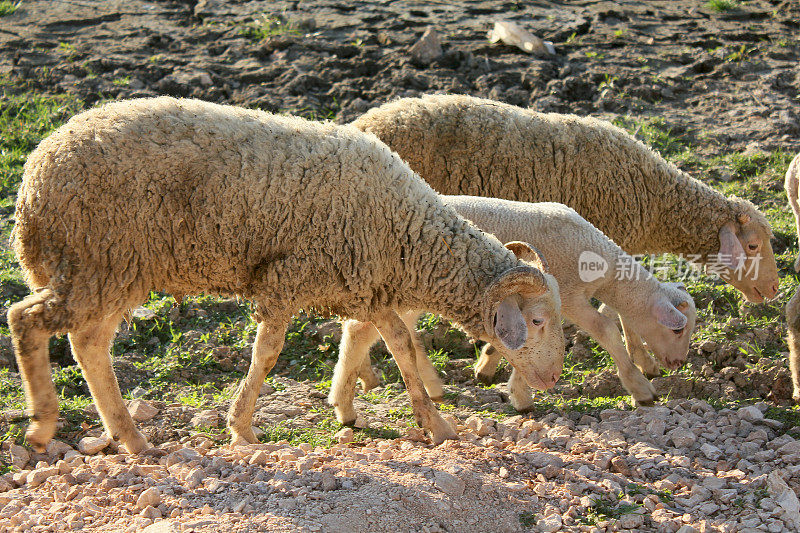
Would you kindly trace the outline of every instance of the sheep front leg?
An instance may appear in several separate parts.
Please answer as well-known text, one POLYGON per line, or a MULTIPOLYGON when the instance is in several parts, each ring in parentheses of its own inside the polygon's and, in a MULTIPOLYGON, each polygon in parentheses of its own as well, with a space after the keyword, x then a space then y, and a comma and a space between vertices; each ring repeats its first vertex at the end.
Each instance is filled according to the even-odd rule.
POLYGON ((632 360, 635 364, 647 378, 654 378, 660 376, 660 366, 644 347, 644 343, 640 336, 629 327, 624 320, 620 319, 625 339, 626 350, 632 360))
POLYGON ((793 386, 793 397, 794 401, 800 403, 800 289, 798 289, 791 298, 786 306, 786 315, 788 330, 787 342, 789 349, 789 358, 790 370, 793 386))
POLYGON ((240 384, 236 397, 229 410, 227 424, 231 434, 231 445, 242 445, 258 442, 252 428, 252 423, 255 406, 261 387, 268 373, 273 368, 282 349, 285 339, 286 323, 275 325, 260 321, 258 325, 252 353, 251 363, 247 375, 240 384))
POLYGON ((379 337, 378 331, 372 323, 353 320, 346 320, 342 326, 342 336, 339 352, 339 356, 334 371, 328 401, 334 408, 336 417, 339 422, 346 425, 352 425, 356 419, 356 414, 353 404, 356 388, 356 380, 359 376, 365 382, 365 391, 370 376, 375 377, 370 365, 369 350, 379 337))
POLYGON ((138 453, 150 446, 145 438, 137 429, 124 403, 112 365, 110 351, 110 346, 121 319, 121 315, 115 315, 102 321, 90 324, 68 334, 73 353, 83 373, 108 435, 122 443, 130 453, 138 453))
POLYGON ((488 385, 492 383, 497 367, 502 357, 498 351, 491 344, 486 344, 482 349, 478 360, 474 368, 476 379, 482 383, 488 385))
POLYGON ((626 351, 619 331, 614 320, 598 312, 586 301, 581 301, 573 304, 574 312, 570 313, 576 325, 588 332, 611 356, 617 368, 618 374, 623 385, 632 396, 637 405, 651 405, 659 398, 652 385, 632 362, 626 351))
POLYGON ((442 419, 426 392, 416 367, 414 342, 408 329, 403 321, 393 310, 372 320, 393 356, 399 368, 410 397, 415 418, 420 427, 424 428, 431 432, 433 443, 438 444, 447 439, 457 439, 457 435, 447 422, 442 419))
POLYGON ((519 412, 526 412, 532 410, 534 406, 534 402, 532 396, 532 390, 522 375, 514 368, 508 382, 509 394, 509 400, 513 407, 519 412))

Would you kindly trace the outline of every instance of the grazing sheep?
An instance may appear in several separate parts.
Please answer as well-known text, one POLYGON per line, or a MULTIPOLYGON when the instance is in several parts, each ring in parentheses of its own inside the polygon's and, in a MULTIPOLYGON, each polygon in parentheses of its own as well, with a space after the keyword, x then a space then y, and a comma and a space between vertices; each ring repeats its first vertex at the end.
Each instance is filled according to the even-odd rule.
MULTIPOLYGON (((685 360, 696 317, 694 302, 680 284, 661 283, 631 257, 571 208, 555 203, 524 203, 492 198, 461 196, 441 196, 442 201, 479 227, 503 240, 512 238, 530 242, 546 257, 550 272, 558 281, 563 316, 592 335, 611 355, 623 384, 638 404, 650 404, 658 398, 652 385, 632 363, 626 352, 614 318, 606 317, 591 306, 591 299, 595 297, 619 314, 624 325, 626 341, 640 348, 632 353, 637 364, 654 372, 659 368, 641 345, 642 338, 664 367, 675 369, 685 360)), ((362 327, 351 321, 344 328, 340 351, 340 361, 349 349, 355 351, 364 363, 358 371, 366 387, 376 382, 369 365, 368 348, 379 336, 373 328, 362 327)), ((532 406, 530 389, 515 369, 509 382, 510 400, 517 410, 526 410, 532 406)), ((433 396, 442 386, 419 340, 417 346, 417 365, 428 392, 433 396)), ((498 351, 488 344, 483 349, 476 370, 478 377, 491 380, 500 357, 498 351)), ((402 317, 412 331, 420 313, 412 312, 402 317)), ((337 373, 351 371, 337 363, 334 384, 341 379, 337 373)))
MULTIPOLYGON (((787 303, 785 312, 787 321, 790 371, 793 384, 793 398, 796 402, 800 402, 800 289, 798 289, 787 303)), ((785 190, 795 218, 798 237, 800 242, 800 207, 797 203, 800 199, 800 153, 790 163, 785 179, 785 190)), ((800 272, 800 254, 794 264, 794 270, 800 272)))
POLYGON ((28 158, 17 200, 13 245, 33 294, 11 307, 7 317, 32 419, 26 438, 41 450, 54 434, 58 410, 56 394, 49 374, 48 337, 66 331, 109 435, 136 453, 148 445, 125 408, 111 363, 109 347, 122 315, 145 300, 152 289, 181 294, 204 292, 237 294, 255 302, 258 325, 250 368, 231 407, 228 422, 234 444, 257 441, 250 425, 259 389, 282 349, 286 325, 298 308, 312 308, 374 322, 393 353, 407 387, 417 421, 439 442, 455 435, 426 395, 416 370, 410 334, 394 310, 425 307, 450 318, 474 336, 495 342, 528 379, 560 374, 564 344, 554 293, 540 269, 520 260, 493 237, 484 234, 440 202, 437 195, 379 140, 354 128, 197 101, 161 98, 115 102, 77 115, 43 141, 28 158), (531 317, 543 317, 548 324, 528 328, 531 317))
POLYGON ((770 244, 771 228, 763 215, 748 201, 734 197, 728 198, 676 168, 629 134, 607 122, 572 115, 544 114, 497 102, 461 95, 431 95, 421 98, 404 98, 371 110, 352 124, 379 136, 440 194, 465 194, 530 202, 560 202, 573 208, 630 254, 671 252, 684 255, 715 270, 750 301, 759 302, 776 296, 779 276, 770 244))

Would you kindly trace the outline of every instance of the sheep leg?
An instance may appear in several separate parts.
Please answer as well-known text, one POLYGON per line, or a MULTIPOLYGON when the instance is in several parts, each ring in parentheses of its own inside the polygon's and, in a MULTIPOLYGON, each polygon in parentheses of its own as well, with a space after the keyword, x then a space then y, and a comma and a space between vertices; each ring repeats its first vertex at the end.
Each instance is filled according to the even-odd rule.
POLYGON ((58 329, 51 327, 56 309, 57 301, 53 291, 49 289, 44 289, 9 307, 7 316, 14 350, 21 375, 31 422, 26 433, 27 442, 39 452, 43 452, 55 433, 58 416, 58 401, 51 375, 48 348, 49 337, 58 329))
POLYGON ((416 329, 416 325, 419 319, 421 313, 417 311, 410 311, 401 315, 402 320, 411 334, 415 350, 417 368, 426 390, 431 399, 436 402, 442 401, 443 397, 443 384, 438 372, 431 362, 427 355, 427 351, 416 329))
POLYGON ((482 348, 480 356, 474 368, 476 379, 482 383, 488 385, 492 383, 497 367, 502 357, 498 351, 491 344, 487 344, 482 348))
POLYGON ((617 369, 618 375, 623 385, 632 396, 637 405, 652 405, 658 398, 656 391, 652 385, 632 362, 626 351, 618 328, 614 319, 605 316, 596 310, 586 301, 579 301, 570 306, 571 310, 569 314, 577 325, 588 333, 610 354, 617 369))
POLYGON ((130 453, 138 453, 150 446, 145 438, 137 429, 124 403, 112 365, 110 348, 122 315, 116 314, 101 321, 93 322, 69 333, 69 339, 73 353, 83 373, 108 435, 123 444, 130 453))
POLYGON ((786 306, 786 315, 788 330, 787 342, 789 349, 789 358, 790 370, 793 386, 793 398, 795 402, 800 403, 800 289, 798 289, 791 298, 786 306))
POLYGON ((365 384, 365 390, 370 375, 375 376, 370 364, 369 352, 370 348, 380 337, 378 331, 371 322, 362 322, 355 320, 346 320, 343 324, 339 355, 334 371, 328 401, 334 408, 337 420, 341 423, 347 425, 352 425, 356 419, 356 413, 353 405, 356 389, 356 379, 360 377, 365 384))
POLYGON ((411 400, 412 408, 416 420, 420 427, 424 428, 431 432, 433 443, 438 444, 447 439, 458 439, 457 434, 451 427, 439 414, 430 398, 427 394, 417 369, 414 344, 411 334, 403 321, 393 310, 372 320, 393 356, 399 368, 411 400))
POLYGON ((530 387, 522 375, 514 368, 508 382, 509 394, 509 400, 513 407, 519 412, 529 412, 534 406, 534 402, 532 396, 532 392, 530 387))
POLYGON ((227 425, 231 434, 231 445, 243 445, 258 442, 252 428, 253 415, 257 399, 262 385, 267 375, 274 366, 283 347, 285 339, 286 324, 275 325, 259 321, 253 347, 251 362, 247 375, 242 381, 228 414, 227 425))
POLYGON ((644 343, 640 336, 629 327, 624 320, 621 320, 622 328, 624 335, 627 352, 635 364, 647 378, 654 378, 660 376, 660 366, 644 347, 644 343))

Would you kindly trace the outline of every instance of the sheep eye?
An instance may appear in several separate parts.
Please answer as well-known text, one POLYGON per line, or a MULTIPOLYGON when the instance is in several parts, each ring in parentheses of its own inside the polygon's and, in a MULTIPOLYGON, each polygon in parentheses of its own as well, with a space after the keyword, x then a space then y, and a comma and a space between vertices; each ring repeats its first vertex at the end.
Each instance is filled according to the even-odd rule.
POLYGON ((532 318, 532 324, 537 327, 542 325, 544 321, 543 319, 534 318, 533 320, 532 318))
POLYGON ((678 329, 673 329, 672 331, 677 335, 678 335, 682 334, 685 328, 686 327, 678 329))
POLYGON ((748 247, 749 250, 753 251, 757 251, 759 247, 759 245, 757 244, 749 244, 748 247))

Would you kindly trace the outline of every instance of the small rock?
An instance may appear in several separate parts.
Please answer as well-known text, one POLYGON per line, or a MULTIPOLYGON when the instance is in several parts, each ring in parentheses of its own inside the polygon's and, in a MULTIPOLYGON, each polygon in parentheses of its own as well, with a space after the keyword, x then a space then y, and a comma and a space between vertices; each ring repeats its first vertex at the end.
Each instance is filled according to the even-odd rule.
POLYGON ((180 530, 178 525, 172 520, 160 520, 143 529, 140 533, 178 533, 180 530))
POLYGON ((715 460, 719 459, 723 454, 722 450, 711 444, 706 443, 700 446, 700 450, 708 459, 715 460))
POLYGON ((784 511, 783 517, 784 521, 792 524, 795 531, 800 530, 800 501, 793 490, 788 486, 781 476, 779 471, 772 471, 767 478, 767 488, 772 498, 784 511))
POLYGON ((130 402, 128 406, 128 410, 135 421, 140 422, 150 421, 160 411, 144 400, 140 399, 135 399, 130 402))
POLYGON ((217 427, 221 420, 220 414, 214 410, 203 410, 195 415, 191 420, 190 424, 194 427, 217 427))
POLYGON ((626 476, 630 476, 630 470, 626 461, 623 456, 616 456, 611 459, 612 470, 626 476))
POLYGON ((348 427, 344 427, 335 434, 334 437, 339 444, 345 444, 353 442, 354 438, 353 430, 348 427))
POLYGON ((755 422, 763 419, 764 417, 763 413, 757 407, 753 406, 741 407, 737 412, 740 419, 746 420, 750 422, 755 422))
POLYGON ((463 494, 465 487, 464 481, 457 477, 445 471, 436 471, 434 475, 434 483, 436 487, 443 492, 453 497, 458 497, 463 494))
POLYGON ((143 307, 139 307, 134 309, 130 312, 132 318, 135 318, 141 320, 145 320, 152 319, 156 317, 156 313, 152 310, 148 308, 143 307))
POLYGON ((441 41, 436 31, 430 26, 418 41, 410 48, 409 52, 413 59, 418 62, 427 65, 442 55, 441 41))
POLYGON ((536 525, 537 526, 537 530, 546 533, 553 533, 562 529, 562 518, 560 514, 554 513, 549 516, 539 520, 536 525))
POLYGON ((12 464, 22 470, 27 464, 30 459, 30 455, 29 451, 25 448, 16 444, 12 444, 9 451, 10 452, 12 464))
POLYGON ((672 430, 668 434, 675 447, 680 448, 686 448, 695 443, 696 437, 693 432, 679 427, 672 430))
POLYGON ((92 455, 98 453, 109 445, 112 439, 108 435, 104 434, 99 437, 85 437, 78 442, 78 450, 85 455, 92 455))
POLYGON ((160 493, 158 489, 154 487, 150 487, 141 493, 136 503, 136 507, 138 510, 142 510, 149 506, 156 507, 161 503, 161 497, 160 493))
POLYGON ((51 476, 59 475, 59 467, 45 467, 33 470, 29 473, 26 480, 29 488, 35 488, 51 476))

